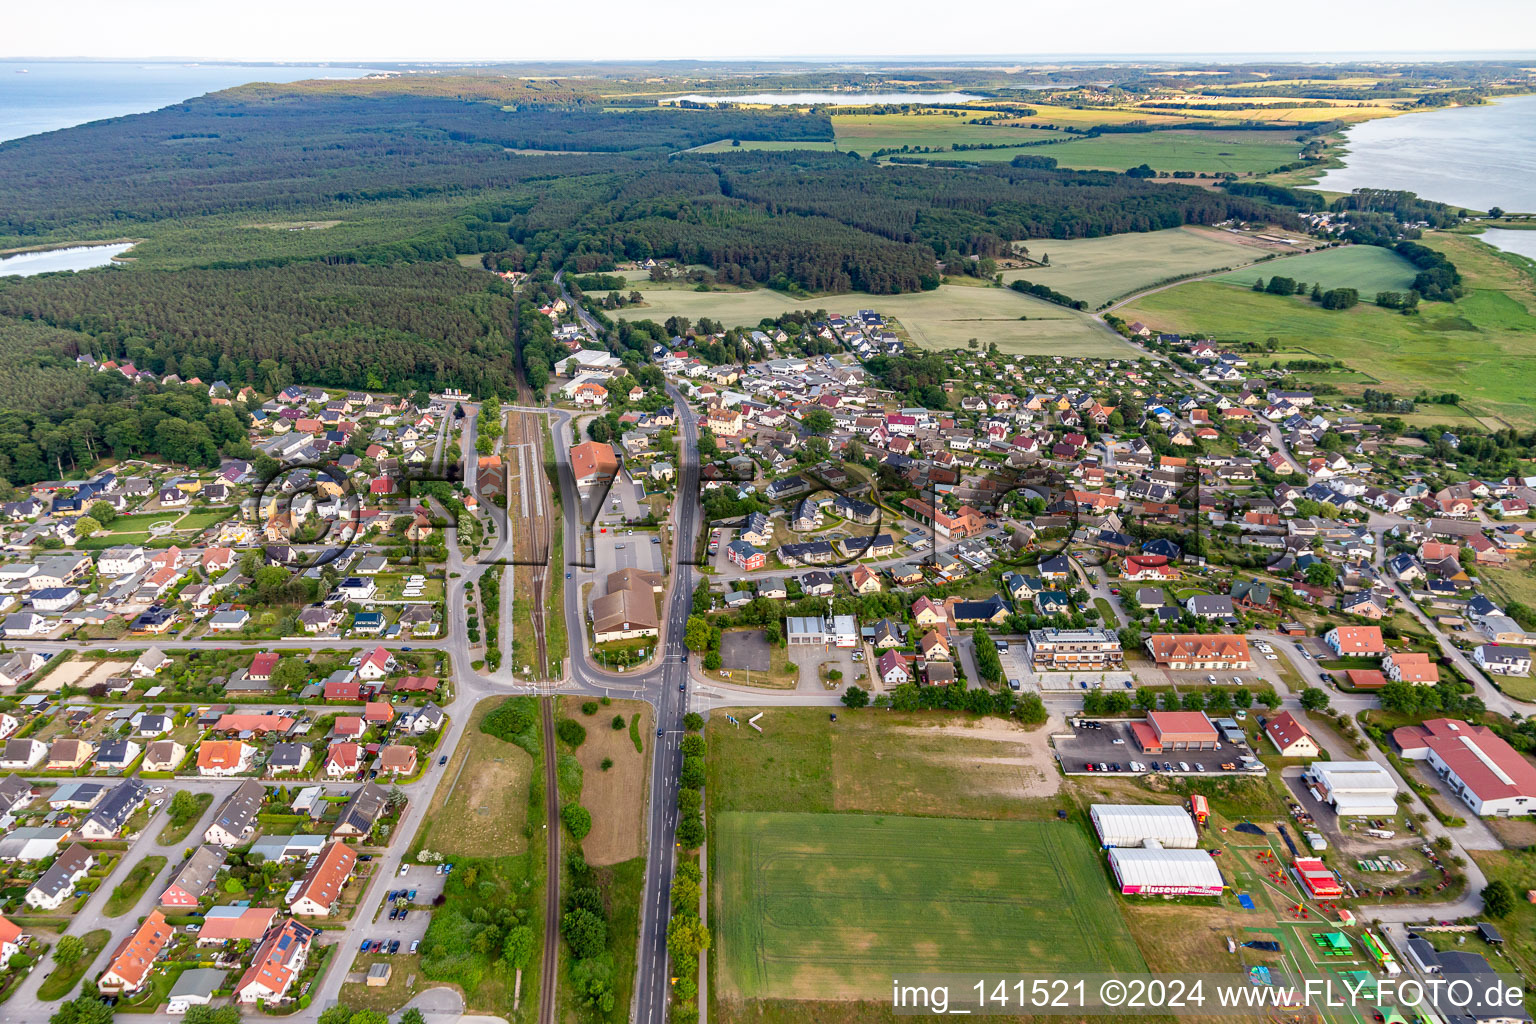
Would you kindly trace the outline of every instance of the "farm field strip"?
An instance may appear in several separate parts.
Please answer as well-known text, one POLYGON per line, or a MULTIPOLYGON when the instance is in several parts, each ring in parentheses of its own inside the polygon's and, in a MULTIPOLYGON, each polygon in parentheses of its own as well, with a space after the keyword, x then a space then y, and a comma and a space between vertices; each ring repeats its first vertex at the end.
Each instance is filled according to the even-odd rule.
POLYGON ((714 817, 715 887, 723 902, 719 928, 723 992, 744 998, 849 999, 886 995, 892 974, 944 970, 961 961, 971 970, 1016 970, 1022 962, 1044 969, 1131 971, 1145 967, 1110 893, 1094 849, 1074 824, 1063 822, 994 822, 890 816, 728 812, 714 817))
POLYGON ((1256 277, 1269 278, 1278 275, 1309 283, 1318 283, 1322 288, 1351 287, 1358 289, 1363 300, 1372 300, 1378 291, 1407 290, 1412 284, 1417 272, 1406 260, 1383 247, 1356 245, 1285 257, 1221 275, 1213 280, 1236 286, 1251 287, 1256 277))
POLYGON ((1052 287, 1093 307, 1154 285, 1170 278, 1251 264, 1263 251, 1205 233, 1173 228, 1158 231, 1069 240, 1031 239, 1025 242, 1033 259, 1049 258, 1050 265, 1003 271, 1005 284, 1020 279, 1052 287))

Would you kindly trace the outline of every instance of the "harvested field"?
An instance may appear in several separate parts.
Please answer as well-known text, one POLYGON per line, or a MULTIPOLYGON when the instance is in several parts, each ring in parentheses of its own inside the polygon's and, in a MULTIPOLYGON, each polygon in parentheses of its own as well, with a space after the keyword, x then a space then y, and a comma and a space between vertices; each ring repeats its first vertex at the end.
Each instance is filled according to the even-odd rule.
POLYGON ((529 786, 533 765, 531 757, 519 747, 479 731, 479 721, 504 698, 488 698, 477 707, 427 811, 416 846, 455 856, 476 857, 507 856, 524 852, 528 846, 524 828, 527 818, 529 786))
POLYGON ((644 851, 644 824, 646 816, 650 758, 636 749, 627 724, 636 713, 640 715, 639 733, 643 737, 653 734, 650 705, 642 701, 616 700, 589 716, 582 713, 578 698, 561 697, 560 716, 579 721, 586 728, 586 739, 573 754, 583 767, 581 803, 592 815, 592 830, 581 843, 587 863, 596 866, 614 865, 641 856, 644 851), (613 729, 610 722, 618 715, 627 723, 623 729, 613 729), (605 758, 613 761, 607 772, 601 768, 605 758))

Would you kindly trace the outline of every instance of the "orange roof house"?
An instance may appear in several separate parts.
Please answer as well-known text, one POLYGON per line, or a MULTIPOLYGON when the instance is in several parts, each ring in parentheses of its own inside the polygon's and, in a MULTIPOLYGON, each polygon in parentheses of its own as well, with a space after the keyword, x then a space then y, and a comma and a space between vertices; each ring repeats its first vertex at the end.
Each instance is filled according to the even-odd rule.
POLYGON ((228 775, 237 774, 250 768, 254 757, 255 748, 239 740, 206 740, 198 748, 197 763, 199 775, 228 775))
POLYGON ((159 910, 150 913, 136 931, 125 938, 114 953, 109 965, 98 980, 98 988, 106 994, 119 994, 135 992, 142 988, 148 979, 154 961, 175 933, 159 910))
POLYGON ((296 914, 323 916, 331 913, 356 865, 356 854, 341 841, 329 843, 306 876, 289 908, 296 914))
POLYGON ((1384 673, 1390 680, 1430 685, 1439 682, 1438 667, 1425 652, 1394 652, 1387 655, 1383 662, 1384 673))
POLYGON ((1379 626, 1338 626, 1329 630, 1324 636, 1324 641, 1340 656, 1355 656, 1378 657, 1386 653, 1385 643, 1379 626))

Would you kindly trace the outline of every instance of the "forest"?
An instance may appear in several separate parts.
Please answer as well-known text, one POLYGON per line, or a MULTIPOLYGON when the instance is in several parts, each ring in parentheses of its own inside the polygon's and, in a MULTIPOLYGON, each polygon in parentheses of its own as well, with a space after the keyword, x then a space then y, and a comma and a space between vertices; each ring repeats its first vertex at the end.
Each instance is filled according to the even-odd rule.
MULTIPOLYGON (((0 339, 20 339, 32 331, 56 360, 81 354, 127 362, 155 373, 224 380, 236 387, 249 384, 268 395, 292 383, 401 392, 455 385, 480 395, 510 393, 513 363, 513 307, 508 288, 489 275, 447 262, 387 266, 306 264, 249 270, 197 269, 174 272, 107 272, 0 279, 0 339)), ((28 398, 17 388, 7 388, 0 397, 26 405, 28 398)))
POLYGON ((599 109, 528 106, 510 112, 492 104, 402 92, 364 97, 292 90, 249 96, 238 90, 198 98, 150 113, 117 118, 0 144, 0 237, 30 238, 71 227, 126 230, 135 223, 236 211, 290 213, 337 202, 364 202, 438 194, 465 194, 526 180, 599 171, 614 166, 614 158, 592 155, 624 152, 668 153, 729 137, 756 140, 831 140, 832 127, 825 113, 656 109, 606 112, 599 109), (571 157, 518 155, 515 150, 577 153, 571 157))

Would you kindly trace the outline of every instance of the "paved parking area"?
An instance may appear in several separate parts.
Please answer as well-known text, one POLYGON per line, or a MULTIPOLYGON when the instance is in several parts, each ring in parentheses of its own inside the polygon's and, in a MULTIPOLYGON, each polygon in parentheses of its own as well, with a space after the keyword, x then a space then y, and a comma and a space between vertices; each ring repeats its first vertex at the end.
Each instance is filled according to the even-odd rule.
POLYGON ((1240 756, 1252 753, 1247 748, 1224 743, 1218 750, 1202 750, 1168 751, 1154 755, 1142 751, 1131 730, 1129 721, 1113 720, 1096 721, 1098 729, 1087 723, 1081 728, 1073 728, 1071 715, 1066 725, 1070 735, 1064 732, 1054 735, 1054 746, 1064 771, 1069 774, 1083 773, 1090 762, 1096 773, 1099 764, 1119 763, 1123 773, 1129 773, 1132 760, 1145 765, 1149 770, 1166 771, 1161 767, 1164 763, 1171 764, 1170 774, 1250 774, 1245 772, 1223 772, 1220 766, 1225 763, 1237 763, 1240 756), (1179 768, 1181 762, 1191 767, 1187 773, 1179 768), (1203 773, 1195 770, 1196 763, 1203 767, 1203 773))
POLYGON ((721 667, 730 670, 768 671, 771 664, 771 655, 769 646, 762 631, 729 631, 721 636, 721 667))
POLYGON ((789 661, 799 668, 799 690, 827 692, 820 678, 820 667, 829 662, 844 673, 839 685, 845 685, 857 681, 864 662, 855 663, 851 656, 858 648, 840 648, 817 645, 791 646, 787 649, 789 661))

